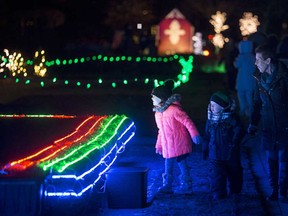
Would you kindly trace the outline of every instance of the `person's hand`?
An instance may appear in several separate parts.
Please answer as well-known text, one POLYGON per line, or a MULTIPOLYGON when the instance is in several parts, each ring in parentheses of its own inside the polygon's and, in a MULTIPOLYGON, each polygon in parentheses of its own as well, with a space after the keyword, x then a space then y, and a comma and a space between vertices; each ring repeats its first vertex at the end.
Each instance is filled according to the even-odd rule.
POLYGON ((156 154, 158 154, 162 155, 162 149, 160 148, 156 148, 156 152, 155 150, 156 154))
POLYGON ((256 134, 257 130, 257 126, 250 124, 249 125, 247 130, 248 134, 254 136, 256 134))
POLYGON ((201 143, 201 137, 202 136, 199 135, 192 137, 193 144, 194 142, 197 146, 198 145, 201 143))

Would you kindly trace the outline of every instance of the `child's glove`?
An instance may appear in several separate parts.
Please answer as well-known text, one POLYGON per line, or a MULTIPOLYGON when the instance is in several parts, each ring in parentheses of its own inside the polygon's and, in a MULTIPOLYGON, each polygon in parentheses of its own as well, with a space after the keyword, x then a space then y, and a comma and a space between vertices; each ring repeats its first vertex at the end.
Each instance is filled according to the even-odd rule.
POLYGON ((158 154, 162 155, 162 149, 160 148, 156 148, 156 152, 155 150, 156 154, 158 154))
POLYGON ((249 133, 247 134, 254 136, 255 135, 257 131, 257 127, 251 124, 249 124, 247 132, 249 133))
POLYGON ((201 143, 201 136, 199 135, 197 136, 192 137, 193 144, 194 142, 197 146, 198 145, 201 143))

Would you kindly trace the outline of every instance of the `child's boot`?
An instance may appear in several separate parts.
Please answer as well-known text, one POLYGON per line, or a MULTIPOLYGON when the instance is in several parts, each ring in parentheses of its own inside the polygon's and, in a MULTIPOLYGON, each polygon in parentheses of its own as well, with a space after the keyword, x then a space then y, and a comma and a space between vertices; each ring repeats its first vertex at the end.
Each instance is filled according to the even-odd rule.
POLYGON ((170 174, 163 173, 162 175, 163 181, 163 186, 159 188, 158 192, 163 193, 173 193, 172 186, 173 180, 173 176, 170 174))
POLYGON ((190 176, 186 175, 180 175, 180 186, 173 192, 176 194, 191 194, 193 193, 192 184, 192 178, 190 176))

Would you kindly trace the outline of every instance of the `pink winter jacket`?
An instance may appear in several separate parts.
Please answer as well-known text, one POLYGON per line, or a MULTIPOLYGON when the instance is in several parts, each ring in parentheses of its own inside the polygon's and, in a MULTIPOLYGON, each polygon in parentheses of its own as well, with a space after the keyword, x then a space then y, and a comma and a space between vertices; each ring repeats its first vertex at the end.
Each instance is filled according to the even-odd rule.
POLYGON ((158 135, 156 145, 156 149, 162 149, 162 156, 165 158, 171 158, 186 154, 192 152, 192 142, 191 138, 195 136, 200 135, 194 123, 193 122, 182 108, 179 102, 175 102, 169 106, 164 112, 155 112, 155 119, 158 129, 158 135))

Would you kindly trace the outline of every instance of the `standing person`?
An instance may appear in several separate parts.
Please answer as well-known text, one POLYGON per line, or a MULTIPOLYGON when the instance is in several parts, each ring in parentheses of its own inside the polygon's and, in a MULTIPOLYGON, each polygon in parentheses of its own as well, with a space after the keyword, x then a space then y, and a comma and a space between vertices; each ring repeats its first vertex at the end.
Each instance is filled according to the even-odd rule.
POLYGON ((173 168, 176 161, 181 171, 180 180, 180 186, 176 189, 175 193, 186 194, 192 193, 192 181, 188 164, 187 159, 192 150, 192 145, 191 136, 194 144, 200 144, 201 139, 198 131, 194 123, 182 108, 180 102, 181 98, 181 94, 173 94, 174 82, 173 80, 168 80, 162 85, 157 87, 152 90, 153 111, 155 112, 155 119, 158 130, 158 135, 156 143, 156 153, 162 155, 165 160, 165 171, 162 175, 163 181, 163 187, 160 188, 159 192, 169 193, 173 193, 172 185, 174 177, 173 174, 173 168))
POLYGON ((247 40, 245 42, 244 40, 240 42, 238 46, 239 50, 239 54, 234 63, 234 65, 238 70, 236 82, 236 88, 237 94, 240 110, 240 116, 245 118, 246 117, 250 118, 251 112, 252 112, 253 102, 253 96, 255 89, 256 84, 253 75, 254 74, 256 70, 255 61, 255 56, 253 52, 253 44, 252 42, 247 40))
POLYGON ((241 165, 240 150, 240 145, 243 135, 243 128, 239 118, 235 112, 235 104, 228 94, 219 91, 212 94, 208 108, 208 114, 205 131, 206 133, 205 140, 203 143, 203 156, 205 160, 209 157, 209 170, 210 188, 213 200, 217 200, 226 198, 228 194, 232 196, 240 193, 242 189, 243 179, 243 169, 241 165), (227 188, 227 180, 229 183, 229 188, 227 188))
POLYGON ((232 37, 227 44, 225 44, 224 48, 222 51, 222 57, 219 63, 220 63, 223 61, 224 61, 227 78, 227 82, 228 86, 231 91, 235 92, 235 87, 237 72, 237 70, 234 65, 235 58, 238 56, 239 52, 236 45, 237 44, 235 40, 232 37))
POLYGON ((288 169, 288 71, 284 63, 276 59, 273 50, 267 45, 260 45, 255 49, 256 59, 255 63, 259 71, 255 75, 258 87, 256 89, 254 100, 253 111, 248 129, 248 133, 255 134, 259 120, 262 119, 261 143, 265 150, 266 149, 270 183, 272 188, 272 194, 266 198, 269 200, 277 200, 280 198, 282 201, 287 199, 288 169))

